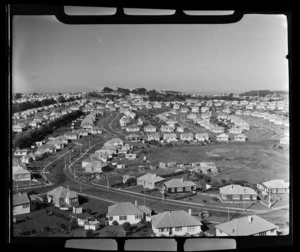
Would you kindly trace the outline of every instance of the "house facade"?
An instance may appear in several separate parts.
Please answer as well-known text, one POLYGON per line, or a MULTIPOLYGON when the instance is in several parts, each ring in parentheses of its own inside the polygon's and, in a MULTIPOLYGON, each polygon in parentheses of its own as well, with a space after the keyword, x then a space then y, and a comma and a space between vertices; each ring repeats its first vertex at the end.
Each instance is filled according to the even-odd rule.
POLYGON ((247 136, 243 134, 239 134, 235 136, 234 139, 236 141, 242 142, 246 141, 247 137, 247 136))
POLYGON ((155 174, 148 173, 138 178, 137 179, 137 185, 139 185, 143 186, 143 188, 153 189, 158 186, 160 186, 165 179, 155 174))
POLYGON ((238 185, 229 185, 220 188, 219 191, 220 198, 222 202, 256 202, 257 200, 257 194, 255 190, 249 187, 245 187, 238 185))
POLYGON ((274 179, 276 180, 271 180, 258 185, 258 188, 265 194, 278 195, 288 194, 289 192, 289 183, 281 179, 274 179))
POLYGON ((229 140, 229 136, 226 134, 221 134, 217 136, 216 135, 216 140, 219 141, 224 142, 228 142, 229 140))
POLYGON ((168 211, 151 216, 152 230, 156 236, 174 236, 195 235, 199 235, 202 230, 202 224, 199 219, 191 215, 191 209, 188 214, 186 211, 180 210, 178 211, 168 211))
POLYGON ((204 141, 208 141, 209 140, 209 136, 208 133, 196 133, 195 135, 195 139, 198 141, 203 142, 204 141))
POLYGON ((173 179, 166 182, 164 182, 164 188, 166 192, 171 193, 175 193, 192 192, 192 191, 195 192, 196 190, 196 185, 194 182, 190 181, 183 181, 185 180, 178 178, 180 179, 173 179))
POLYGON ((15 194, 13 196, 13 215, 18 215, 23 214, 30 213, 31 209, 31 204, 30 199, 26 192, 25 193, 21 193, 15 194))
POLYGON ((152 126, 153 125, 149 125, 144 127, 144 132, 156 132, 156 127, 152 126))
POLYGON ((193 133, 189 132, 190 133, 181 133, 180 136, 180 140, 185 141, 191 141, 195 138, 194 137, 193 133))
POLYGON ((78 201, 78 195, 74 192, 60 186, 48 192, 47 193, 47 199, 48 203, 52 203, 57 207, 65 207, 70 208, 68 207, 78 206, 79 202, 78 201))
POLYGON ((158 133, 150 133, 152 134, 148 134, 147 137, 148 141, 155 140, 155 141, 159 141, 160 139, 160 134, 158 133))
POLYGON ((216 235, 217 237, 228 236, 276 236, 278 231, 279 227, 270 222, 267 221, 260 217, 256 215, 249 215, 251 216, 247 216, 231 220, 231 221, 216 225, 215 227, 216 229, 216 235))
POLYGON ((166 133, 164 134, 163 135, 163 140, 167 142, 178 141, 177 136, 175 133, 166 133))
POLYGON ((135 204, 134 204, 130 202, 120 202, 122 203, 117 203, 108 207, 108 212, 106 216, 107 216, 109 225, 113 225, 113 221, 117 221, 120 226, 126 222, 128 222, 131 224, 136 224, 140 222, 142 220, 151 221, 151 211, 148 207, 144 206, 138 206, 136 201, 135 204))

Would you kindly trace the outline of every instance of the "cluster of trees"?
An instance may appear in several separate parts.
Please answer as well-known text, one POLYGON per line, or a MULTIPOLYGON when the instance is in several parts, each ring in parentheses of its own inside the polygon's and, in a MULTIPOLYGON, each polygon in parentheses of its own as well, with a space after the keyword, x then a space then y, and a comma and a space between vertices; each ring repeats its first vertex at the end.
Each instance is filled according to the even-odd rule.
POLYGON ((83 115, 82 111, 79 110, 62 116, 50 122, 49 123, 48 125, 44 125, 39 128, 31 130, 17 134, 14 140, 13 141, 13 148, 25 148, 29 147, 34 143, 37 141, 41 141, 46 135, 51 134, 54 127, 59 127, 83 115))
POLYGON ((46 100, 38 101, 34 101, 30 102, 30 101, 19 103, 13 104, 12 107, 12 113, 21 112, 26 110, 40 107, 45 106, 49 106, 49 105, 57 103, 54 99, 44 99, 46 100))
MULTIPOLYGON (((240 94, 240 96, 258 96, 258 93, 260 97, 264 97, 268 95, 273 95, 274 93, 274 91, 268 90, 250 90, 252 91, 245 92, 240 94)), ((289 92, 285 91, 275 91, 275 94, 286 94, 289 92)))
POLYGON ((60 96, 57 101, 51 98, 52 99, 45 99, 41 101, 30 101, 19 103, 13 104, 12 107, 12 113, 21 112, 26 110, 40 107, 47 106, 58 103, 71 102, 77 99, 73 97, 71 97, 68 99, 66 99, 62 96, 60 96))

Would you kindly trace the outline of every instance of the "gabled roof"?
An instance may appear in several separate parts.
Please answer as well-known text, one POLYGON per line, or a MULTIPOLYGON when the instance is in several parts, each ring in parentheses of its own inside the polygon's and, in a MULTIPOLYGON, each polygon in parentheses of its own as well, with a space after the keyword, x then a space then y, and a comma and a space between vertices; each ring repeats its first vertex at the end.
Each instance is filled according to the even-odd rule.
POLYGON ((165 179, 161 177, 156 175, 157 174, 148 173, 143 175, 140 177, 137 178, 139 179, 148 180, 146 181, 154 180, 156 182, 162 181, 165 180, 165 179))
POLYGON ((269 188, 287 188, 289 187, 289 183, 284 181, 285 180, 278 179, 274 179, 276 180, 271 180, 263 183, 263 185, 264 185, 269 188))
POLYGON ((226 134, 221 134, 216 137, 224 137, 228 138, 229 136, 226 134))
POLYGON ((180 211, 168 211, 152 216, 151 217, 152 223, 155 228, 163 228, 180 227, 197 226, 201 226, 202 224, 201 222, 194 217, 190 215, 186 212, 182 210, 178 210, 180 211))
POLYGON ((70 190, 65 188, 61 186, 58 187, 48 192, 47 191, 47 195, 49 195, 53 196, 54 202, 59 202, 60 197, 61 198, 65 199, 66 198, 77 198, 78 196, 74 191, 70 191, 70 190))
POLYGON ((125 138, 129 138, 134 137, 134 138, 139 137, 139 138, 142 136, 135 134, 128 134, 130 135, 126 135, 125 138))
POLYGON ((234 137, 236 138, 247 138, 247 136, 243 134, 239 134, 234 137))
POLYGON ((228 195, 235 194, 244 195, 246 194, 251 195, 255 195, 257 194, 255 190, 249 187, 245 187, 238 185, 229 185, 220 188, 220 193, 223 194, 230 194, 228 195))
POLYGON ((248 236, 268 231, 274 229, 278 229, 278 226, 277 226, 272 223, 271 223, 256 215, 251 215, 253 216, 247 216, 240 218, 235 219, 215 226, 215 228, 216 228, 229 235, 230 236, 248 236), (249 218, 253 218, 252 219, 251 223, 249 223, 249 218))
POLYGON ((144 212, 136 206, 130 202, 120 202, 122 203, 117 203, 108 207, 108 216, 117 216, 138 215, 142 215, 144 212))
POLYGON ((185 181, 182 179, 173 179, 171 180, 170 180, 164 183, 168 188, 175 187, 183 187, 192 186, 196 186, 196 184, 194 182, 190 181, 185 181))
POLYGON ((16 206, 30 203, 30 200, 27 193, 25 191, 24 193, 14 194, 13 197, 13 206, 16 206))

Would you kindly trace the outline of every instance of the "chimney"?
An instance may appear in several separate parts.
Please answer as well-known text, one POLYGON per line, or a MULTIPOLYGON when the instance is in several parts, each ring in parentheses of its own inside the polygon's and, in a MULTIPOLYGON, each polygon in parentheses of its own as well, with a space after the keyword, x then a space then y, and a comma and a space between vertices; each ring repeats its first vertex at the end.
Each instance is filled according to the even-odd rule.
POLYGON ((252 216, 248 216, 248 223, 251 224, 253 220, 253 217, 252 216))
POLYGON ((189 215, 192 215, 192 210, 190 208, 188 211, 189 215))
POLYGON ((135 200, 135 206, 137 206, 137 200, 135 200))

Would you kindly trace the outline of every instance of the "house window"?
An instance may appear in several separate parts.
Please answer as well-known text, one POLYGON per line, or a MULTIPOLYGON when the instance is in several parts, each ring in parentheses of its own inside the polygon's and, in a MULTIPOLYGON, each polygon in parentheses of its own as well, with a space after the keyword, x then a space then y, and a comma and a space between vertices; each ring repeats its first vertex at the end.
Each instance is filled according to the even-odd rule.
POLYGON ((171 188, 171 192, 175 192, 175 188, 171 188))
POLYGON ((196 231, 196 227, 187 227, 187 231, 190 232, 195 232, 196 231))
POLYGON ((182 227, 177 227, 176 226, 175 231, 182 231, 182 227))
POLYGON ((113 219, 113 217, 109 217, 109 220, 112 221, 113 219))
POLYGON ((191 191, 191 187, 185 187, 185 191, 191 191))
POLYGON ((235 200, 239 200, 240 199, 240 195, 233 195, 233 199, 235 200))
POLYGON ((258 236, 265 236, 267 232, 262 232, 258 234, 260 235, 258 236))
POLYGON ((243 195, 243 199, 246 200, 250 200, 250 195, 243 195))
POLYGON ((178 187, 177 190, 177 192, 182 192, 183 190, 183 188, 182 187, 178 187))
POLYGON ((28 203, 24 204, 23 203, 22 208, 27 208, 31 205, 28 203))
POLYGON ((127 220, 127 216, 119 216, 119 220, 127 220))
POLYGON ((135 219, 141 219, 140 216, 141 215, 135 215, 135 219))
POLYGON ((222 197, 225 201, 227 199, 227 195, 222 195, 222 197))

